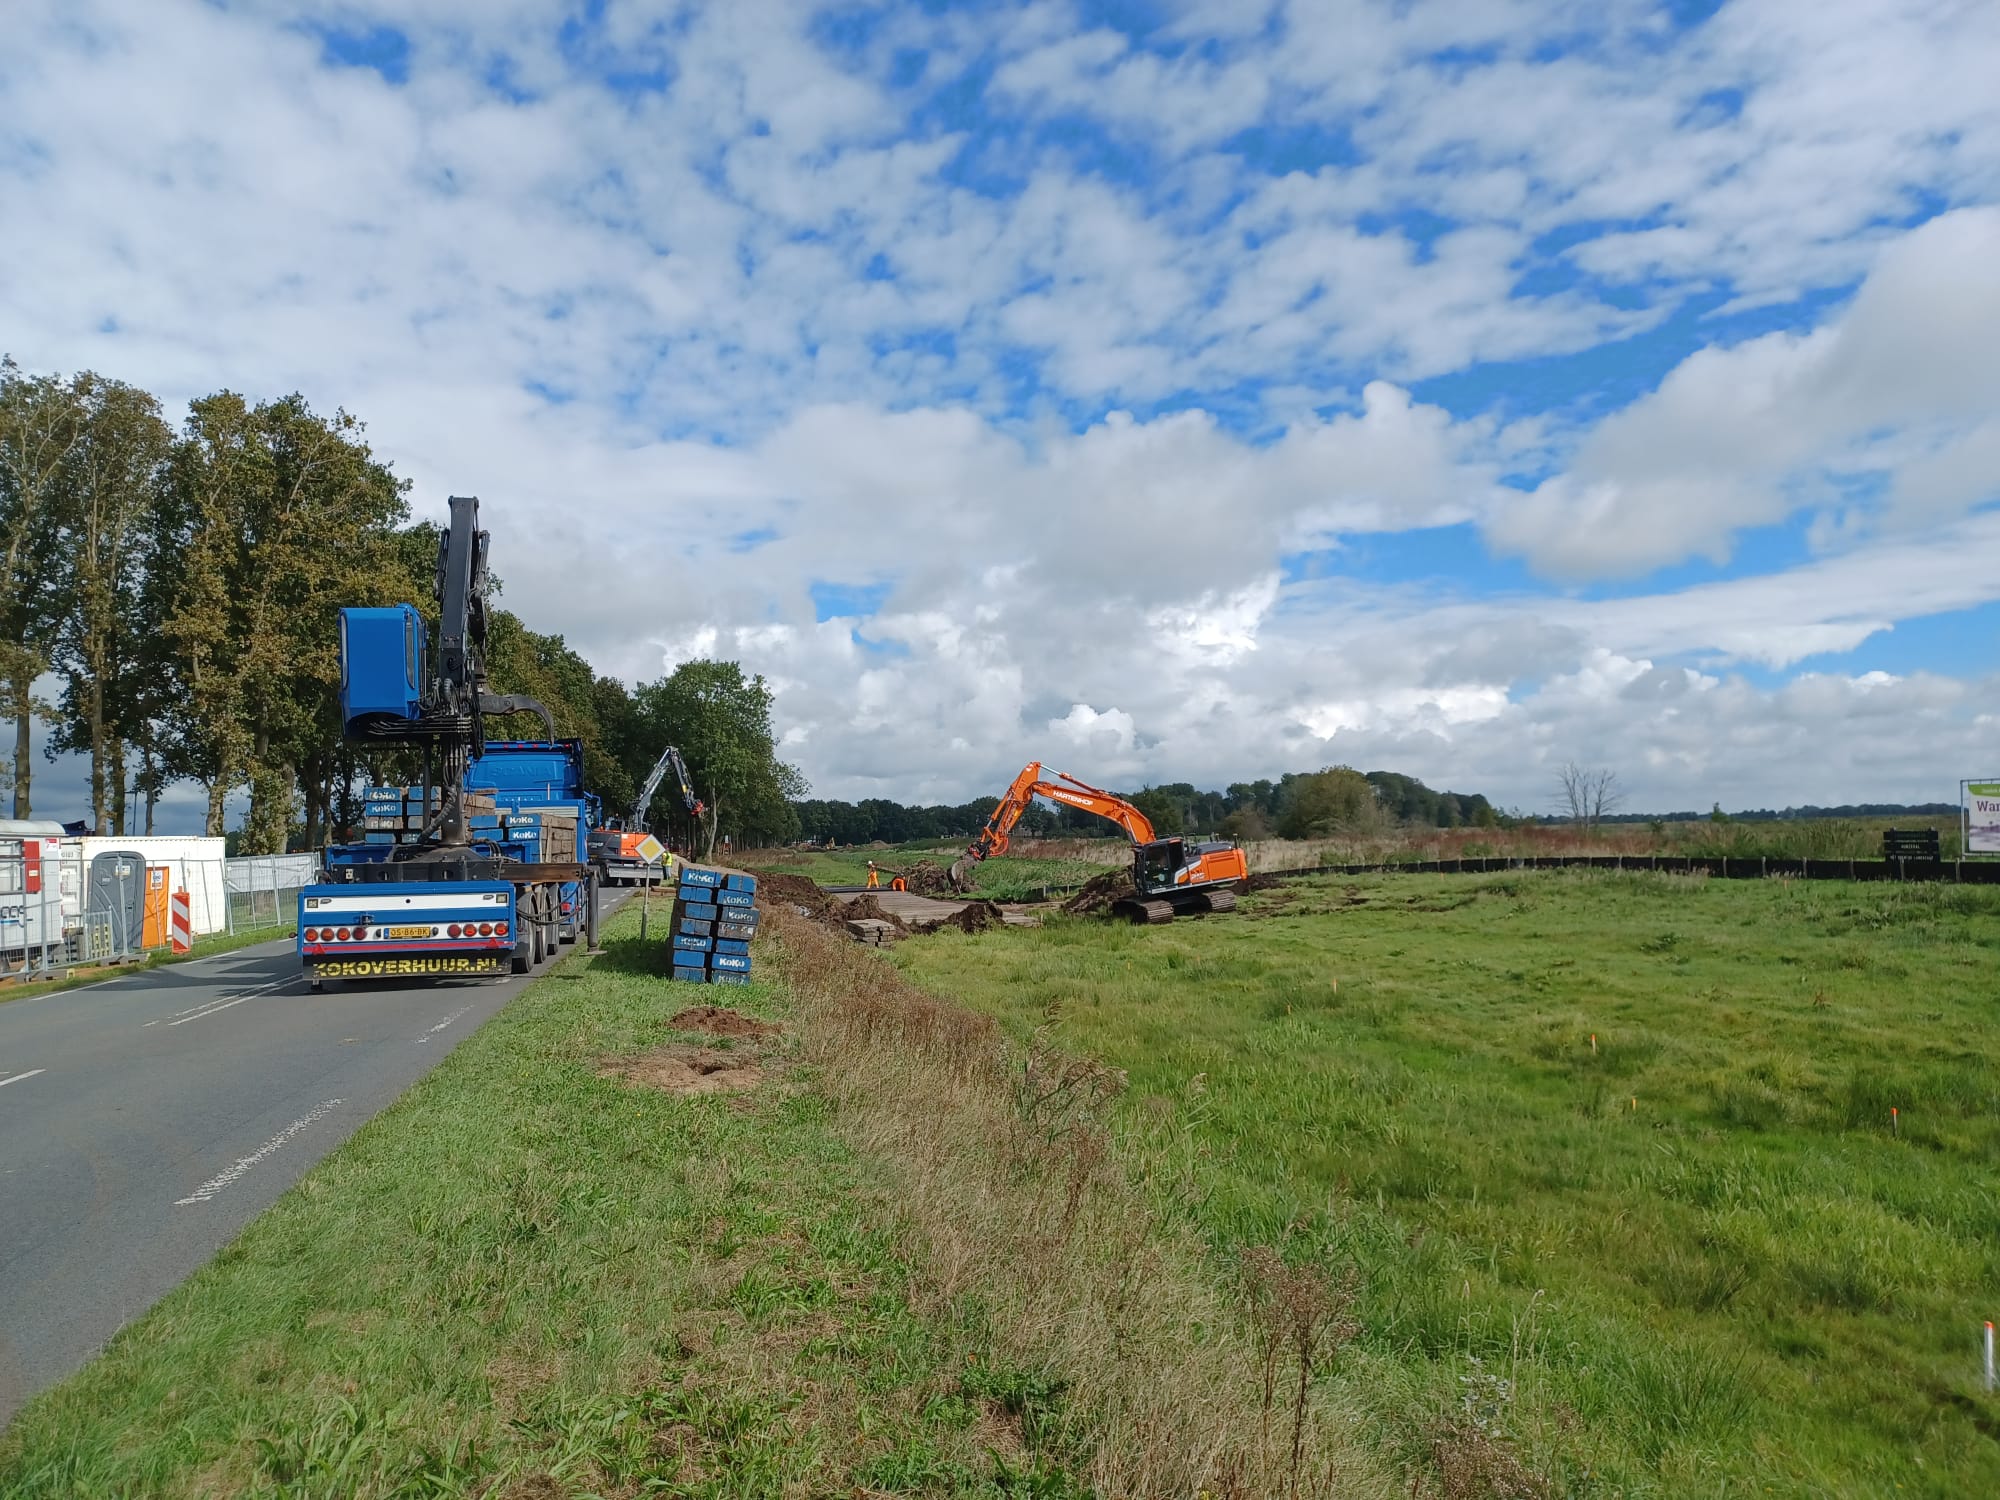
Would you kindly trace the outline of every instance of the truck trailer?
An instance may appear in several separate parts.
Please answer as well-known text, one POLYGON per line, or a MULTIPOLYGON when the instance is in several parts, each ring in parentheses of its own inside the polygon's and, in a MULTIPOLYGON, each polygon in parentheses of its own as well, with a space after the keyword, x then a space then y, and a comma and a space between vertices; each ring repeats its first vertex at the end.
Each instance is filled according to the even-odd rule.
POLYGON ((548 708, 530 698, 487 692, 485 660, 488 533, 479 530, 476 498, 451 497, 451 524, 441 537, 436 582, 439 616, 435 644, 413 605, 341 610, 341 714, 345 739, 368 748, 418 747, 427 769, 419 785, 371 788, 364 793, 361 842, 330 845, 322 854, 327 879, 300 890, 298 951, 316 989, 329 979, 472 977, 525 972, 581 933, 596 942, 597 882, 585 859, 589 830, 598 819, 596 800, 583 791, 581 742, 556 738, 548 708), (516 713, 538 713, 546 731, 540 740, 486 740, 486 720, 516 713))

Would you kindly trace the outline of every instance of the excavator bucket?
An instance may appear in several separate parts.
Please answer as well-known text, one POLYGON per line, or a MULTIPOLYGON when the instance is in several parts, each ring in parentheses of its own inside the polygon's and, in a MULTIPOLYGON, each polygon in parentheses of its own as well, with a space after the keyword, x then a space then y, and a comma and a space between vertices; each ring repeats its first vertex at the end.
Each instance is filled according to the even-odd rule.
POLYGON ((972 874, 977 862, 968 855, 963 855, 948 869, 948 880, 953 890, 963 894, 971 888, 972 874))

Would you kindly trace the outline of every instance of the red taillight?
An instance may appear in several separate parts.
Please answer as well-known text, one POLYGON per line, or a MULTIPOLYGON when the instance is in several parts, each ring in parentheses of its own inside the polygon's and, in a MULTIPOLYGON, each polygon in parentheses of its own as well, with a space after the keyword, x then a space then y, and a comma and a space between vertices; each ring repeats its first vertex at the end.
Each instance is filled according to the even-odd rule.
POLYGON ((363 927, 356 927, 353 931, 353 937, 355 941, 365 941, 369 935, 367 929, 363 927))
POLYGON ((493 925, 490 923, 479 923, 477 929, 478 935, 483 937, 493 935, 493 925))
POLYGON ((504 922, 494 923, 493 930, 493 936, 504 938, 508 935, 508 924, 504 922))
POLYGON ((447 936, 454 938, 459 938, 462 934, 462 930, 460 924, 450 924, 447 929, 447 936))
POLYGON ((351 936, 349 928, 344 927, 337 930, 337 937, 341 940, 348 940, 351 936))
POLYGON ((307 928, 302 935, 304 940, 308 943, 317 941, 317 929, 311 928, 307 928))

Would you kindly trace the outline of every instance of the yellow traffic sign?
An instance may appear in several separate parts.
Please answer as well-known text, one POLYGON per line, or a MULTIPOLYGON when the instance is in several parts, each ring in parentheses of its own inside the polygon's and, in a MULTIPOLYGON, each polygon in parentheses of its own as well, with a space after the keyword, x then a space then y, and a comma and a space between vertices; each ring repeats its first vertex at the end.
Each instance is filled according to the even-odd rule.
POLYGON ((634 851, 639 858, 650 864, 659 862, 668 852, 655 836, 649 834, 637 845, 634 851))

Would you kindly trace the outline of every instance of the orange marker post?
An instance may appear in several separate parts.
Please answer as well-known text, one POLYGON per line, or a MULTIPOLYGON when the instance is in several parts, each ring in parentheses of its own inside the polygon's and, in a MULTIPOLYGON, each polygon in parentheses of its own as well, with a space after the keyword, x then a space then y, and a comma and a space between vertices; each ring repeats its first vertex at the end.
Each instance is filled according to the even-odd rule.
POLYGON ((1899 1138, 1900 1134, 1899 1108, 1892 1106, 1891 1114, 1892 1116, 1892 1135, 1899 1138))

